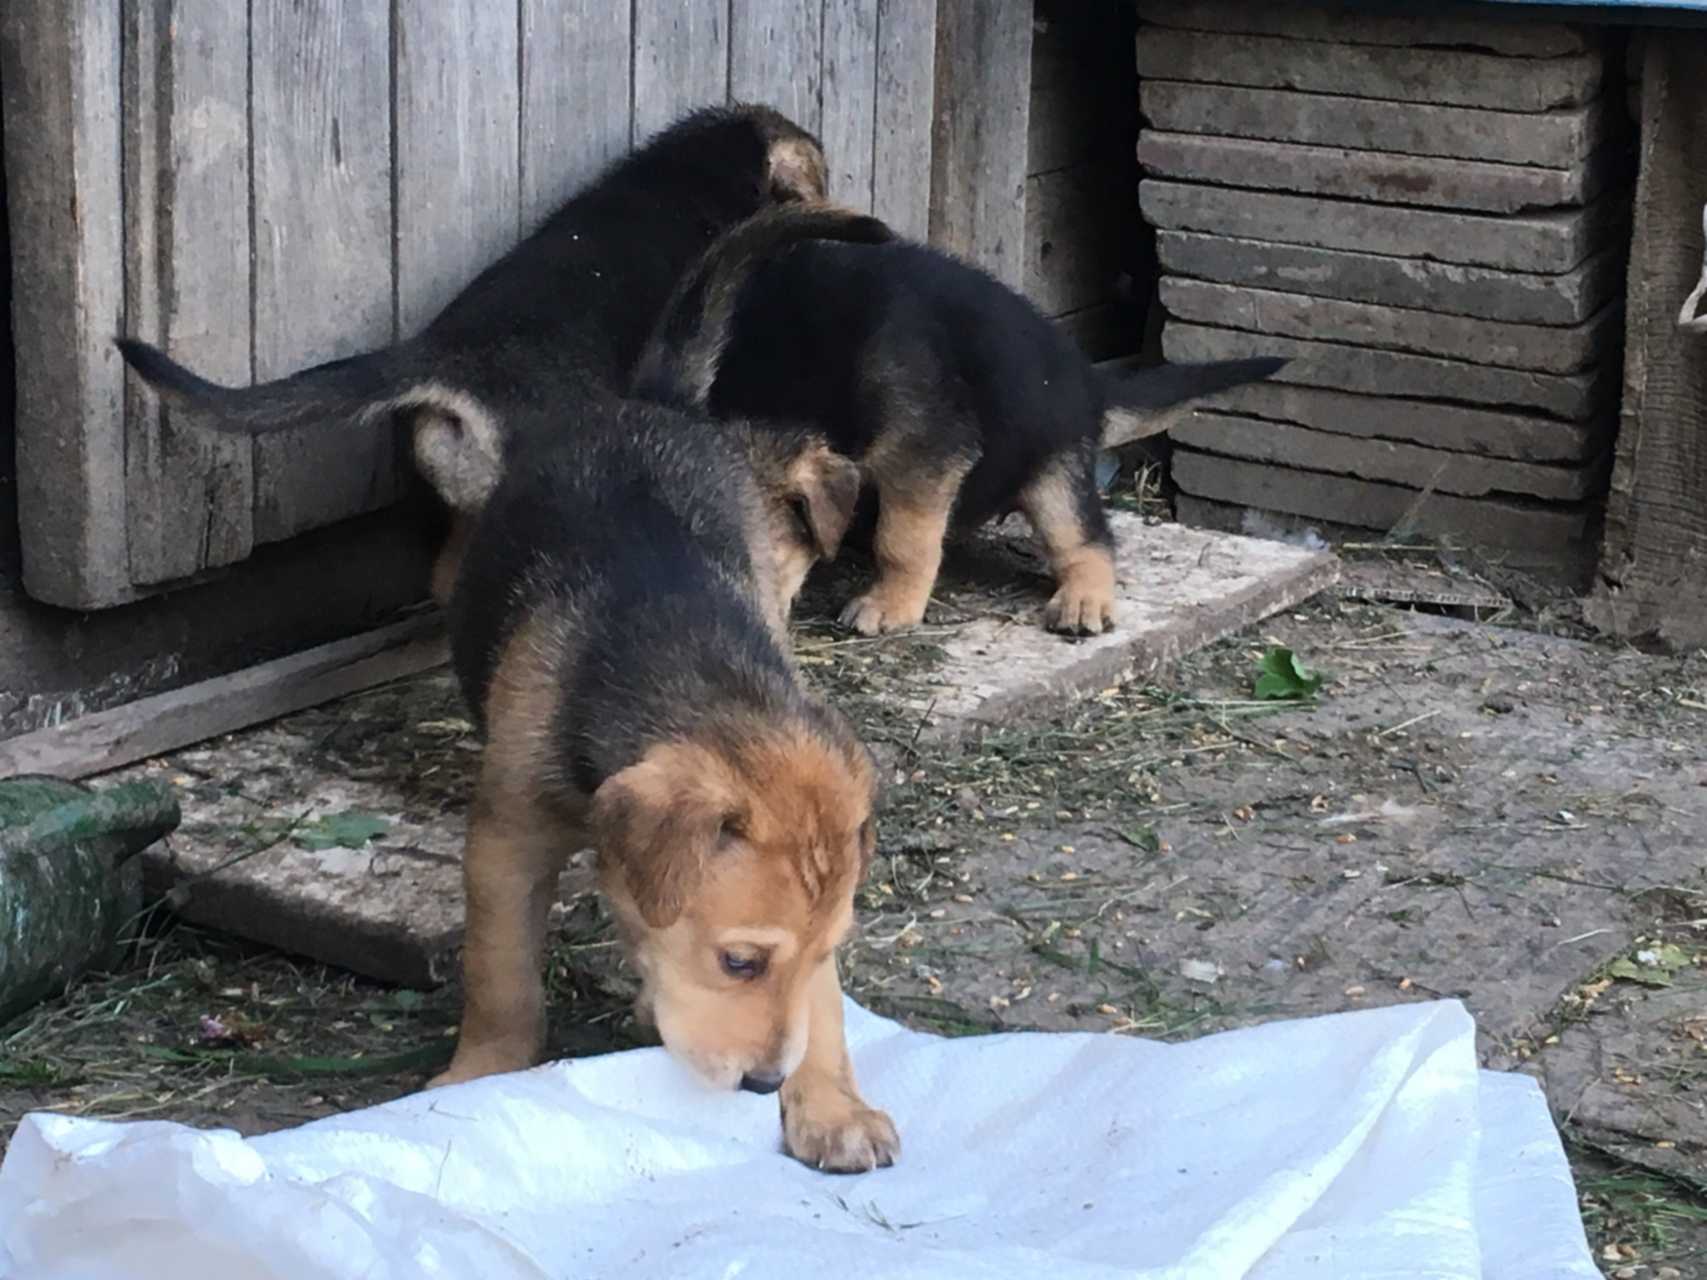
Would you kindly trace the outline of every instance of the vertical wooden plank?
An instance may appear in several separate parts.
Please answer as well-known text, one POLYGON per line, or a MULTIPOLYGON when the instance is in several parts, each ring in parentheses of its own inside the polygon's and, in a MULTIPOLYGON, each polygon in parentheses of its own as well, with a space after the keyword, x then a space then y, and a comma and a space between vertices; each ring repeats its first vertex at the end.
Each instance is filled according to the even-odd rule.
POLYGON ((16 403, 17 494, 25 590, 40 600, 72 608, 91 608, 118 602, 131 594, 126 553, 122 366, 109 340, 121 321, 123 302, 119 96, 120 22, 109 0, 64 0, 54 4, 0 4, 0 80, 4 93, 4 157, 8 178, 16 403))
POLYGON ((633 72, 632 11, 628 0, 521 0, 521 220, 524 233, 536 226, 630 147, 632 116, 630 93, 633 72))
POLYGON ((812 133, 819 130, 822 39, 825 10, 824 0, 732 0, 729 21, 729 96, 732 101, 762 103, 775 108, 812 133))
POLYGON ((820 122, 818 130, 829 164, 829 195, 832 200, 863 212, 873 209, 873 172, 875 149, 879 0, 823 0, 823 36, 820 122))
MULTIPOLYGON (((138 253, 127 246, 128 332, 159 342, 171 355, 215 380, 243 383, 251 377, 251 260, 247 6, 220 0, 129 0, 125 47, 127 132, 125 187, 127 232, 138 253)), ((162 583, 244 559, 252 548, 253 475, 249 440, 215 436, 174 420, 174 411, 133 398, 126 439, 130 573, 136 584, 162 583)))
POLYGON ((1022 287, 1024 271, 1025 189, 1033 8, 1029 0, 990 4, 972 0, 938 0, 930 227, 931 241, 987 269, 1013 288, 1022 287))
MULTIPOLYGON (((254 188, 254 377, 268 381, 309 365, 382 345, 393 338, 391 251, 390 25, 388 0, 251 0, 254 188)), ((375 508, 397 496, 400 476, 391 429, 383 424, 359 433, 302 427, 254 441, 255 537, 257 543, 277 540, 375 508)))
POLYGON ((933 162, 933 124, 936 88, 937 0, 878 0, 873 179, 873 212, 902 234, 923 241, 930 234, 930 198, 933 162))
POLYGON ((398 2, 395 12, 396 287, 400 331, 405 337, 418 331, 476 274, 516 241, 519 218, 519 117, 518 12, 510 0, 435 0, 431 3, 398 2))
POLYGON ((642 143, 689 111, 726 101, 729 83, 729 0, 633 0, 633 143, 642 143))

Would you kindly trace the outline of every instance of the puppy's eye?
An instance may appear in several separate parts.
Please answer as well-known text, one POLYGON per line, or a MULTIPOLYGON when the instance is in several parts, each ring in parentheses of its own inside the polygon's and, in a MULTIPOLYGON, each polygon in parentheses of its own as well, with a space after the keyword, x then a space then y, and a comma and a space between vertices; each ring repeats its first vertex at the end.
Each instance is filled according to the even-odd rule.
POLYGON ((751 954, 726 951, 720 953, 721 967, 728 976, 745 981, 755 980, 763 976, 767 967, 767 958, 762 954, 751 954))

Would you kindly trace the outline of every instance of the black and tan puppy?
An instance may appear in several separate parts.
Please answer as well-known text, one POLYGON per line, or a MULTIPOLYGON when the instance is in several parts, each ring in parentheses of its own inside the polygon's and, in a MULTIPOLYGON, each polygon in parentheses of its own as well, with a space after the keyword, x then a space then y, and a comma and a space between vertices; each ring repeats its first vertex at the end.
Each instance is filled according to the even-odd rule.
POLYGON ((719 232, 773 203, 818 200, 824 195, 825 161, 814 137, 767 106, 732 106, 693 113, 614 165, 460 293, 420 334, 385 348, 309 368, 286 378, 246 388, 223 387, 202 379, 153 346, 126 338, 119 345, 131 367, 170 401, 195 409, 201 425, 253 435, 311 423, 356 424, 387 413, 406 417, 418 466, 453 514, 451 539, 433 577, 441 600, 453 577, 457 549, 468 531, 464 518, 477 510, 496 479, 505 420, 512 415, 626 388, 636 359, 675 282, 719 232))
POLYGON ((531 1065, 541 1050, 545 1008, 540 969, 547 915, 566 856, 582 846, 597 850, 600 883, 643 982, 642 1000, 668 1049, 715 1088, 781 1092, 784 1144, 795 1157, 825 1170, 854 1171, 891 1163, 899 1149, 893 1123, 859 1097, 845 1046, 835 948, 851 927, 854 892, 873 854, 874 767, 843 719, 802 691, 785 644, 787 602, 812 559, 834 552, 858 499, 858 469, 813 438, 688 419, 660 405, 612 402, 568 428, 520 424, 500 479, 475 524, 451 602, 455 670, 487 736, 466 849, 465 1006, 454 1060, 437 1085, 531 1065))
POLYGON ((815 229, 778 208, 727 232, 680 285, 636 371, 636 392, 713 413, 822 429, 834 448, 857 460, 877 496, 876 583, 844 609, 842 620, 866 635, 919 623, 937 577, 945 536, 1017 509, 1025 513, 1045 548, 1058 586, 1044 613, 1051 629, 1090 634, 1113 624, 1114 548, 1093 473, 1099 443, 1114 415, 1154 415, 1188 400, 1268 376, 1285 362, 1257 359, 1159 367, 1111 378, 1089 363, 1070 338, 1019 295, 983 272, 938 250, 898 240, 876 245, 835 244, 812 239, 815 229))

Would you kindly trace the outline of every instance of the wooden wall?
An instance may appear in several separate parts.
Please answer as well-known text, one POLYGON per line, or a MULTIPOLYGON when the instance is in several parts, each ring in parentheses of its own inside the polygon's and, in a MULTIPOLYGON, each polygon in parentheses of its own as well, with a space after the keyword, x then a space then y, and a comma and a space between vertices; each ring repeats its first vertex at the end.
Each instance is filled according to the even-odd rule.
POLYGON ((377 625, 419 601, 430 541, 415 510, 386 506, 406 490, 391 441, 280 437, 251 444, 180 433, 126 377, 109 341, 119 331, 152 337, 198 369, 242 382, 356 350, 416 326, 475 270, 614 157, 688 108, 733 97, 766 98, 819 132, 832 163, 832 194, 964 254, 1034 294, 1102 356, 1132 349, 1116 316, 1119 240, 1104 229, 1138 224, 1119 209, 1131 143, 1107 122, 1132 109, 1130 39, 1099 36, 1082 14, 1129 22, 1126 0, 1044 0, 1038 9, 972 0, 452 0, 412 6, 365 0, 68 0, 0 6, 0 87, 18 262, 20 475, 9 454, 12 395, 0 384, 0 738, 377 625), (1116 191, 1105 209, 1062 174, 1095 181, 1098 167, 1116 191))

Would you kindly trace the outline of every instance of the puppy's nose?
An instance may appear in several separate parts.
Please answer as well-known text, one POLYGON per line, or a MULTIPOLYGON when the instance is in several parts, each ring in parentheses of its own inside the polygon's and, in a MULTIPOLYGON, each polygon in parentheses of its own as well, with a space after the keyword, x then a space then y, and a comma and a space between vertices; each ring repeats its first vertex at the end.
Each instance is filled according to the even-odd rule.
POLYGON ((773 1094, 781 1087, 784 1078, 780 1073, 762 1072, 749 1072, 742 1076, 739 1086, 741 1090, 763 1095, 773 1094))

